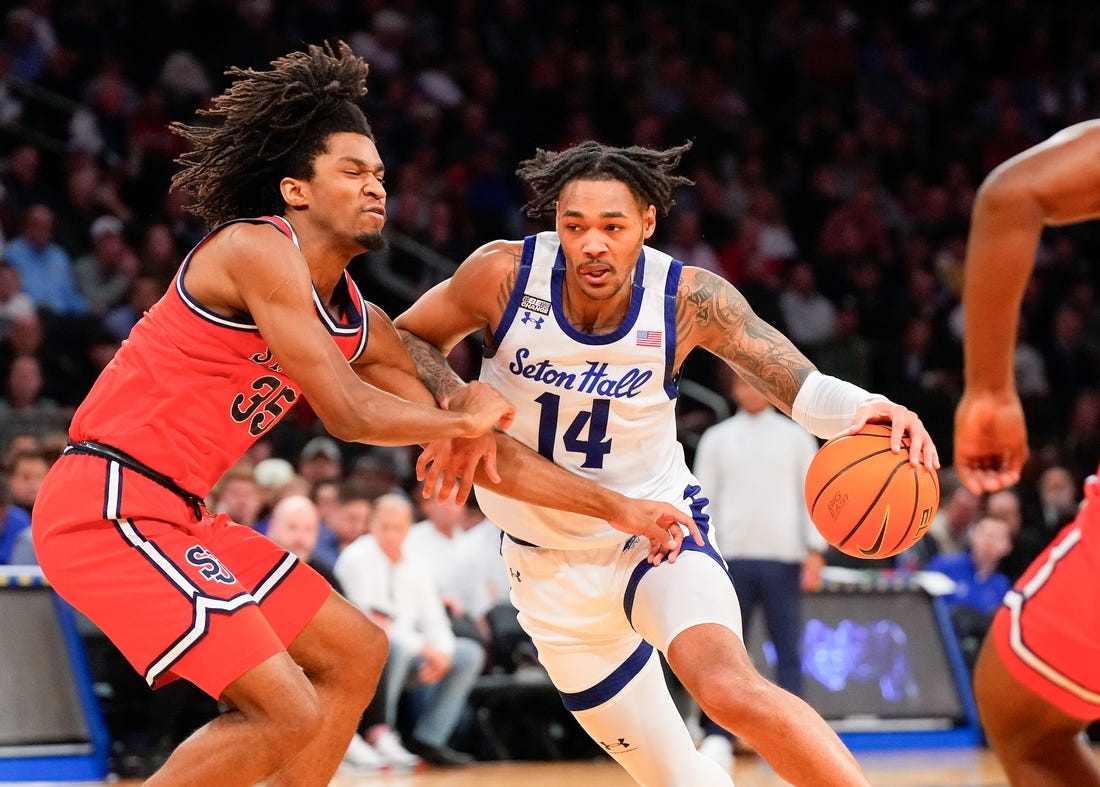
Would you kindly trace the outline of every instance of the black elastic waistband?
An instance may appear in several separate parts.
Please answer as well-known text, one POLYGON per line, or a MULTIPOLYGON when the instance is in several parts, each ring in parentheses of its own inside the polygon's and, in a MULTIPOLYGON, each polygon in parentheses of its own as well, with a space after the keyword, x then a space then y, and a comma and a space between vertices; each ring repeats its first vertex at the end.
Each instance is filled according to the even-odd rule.
POLYGON ((106 444, 93 441, 74 442, 70 441, 62 453, 91 455, 115 462, 146 477, 184 500, 193 510, 197 518, 202 518, 204 502, 202 498, 182 488, 172 479, 166 475, 157 471, 122 451, 106 444))
POLYGON ((510 540, 519 545, 527 547, 536 548, 542 548, 535 544, 516 537, 510 534, 505 533, 510 540))

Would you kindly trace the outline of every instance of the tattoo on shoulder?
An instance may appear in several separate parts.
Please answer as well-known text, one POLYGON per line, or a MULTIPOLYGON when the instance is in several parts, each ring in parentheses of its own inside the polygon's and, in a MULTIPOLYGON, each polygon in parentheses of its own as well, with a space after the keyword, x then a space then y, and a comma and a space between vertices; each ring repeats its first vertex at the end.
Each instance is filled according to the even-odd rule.
POLYGON ((506 309, 513 291, 515 287, 522 258, 522 253, 513 250, 507 252, 512 259, 512 264, 511 268, 501 282, 497 295, 497 303, 500 313, 503 314, 506 309))
POLYGON ((745 298, 732 284, 704 269, 686 270, 681 279, 677 301, 677 343, 685 347, 701 346, 723 359, 743 375, 752 379, 777 402, 790 405, 805 379, 814 368, 810 361, 780 332, 756 315, 745 298))

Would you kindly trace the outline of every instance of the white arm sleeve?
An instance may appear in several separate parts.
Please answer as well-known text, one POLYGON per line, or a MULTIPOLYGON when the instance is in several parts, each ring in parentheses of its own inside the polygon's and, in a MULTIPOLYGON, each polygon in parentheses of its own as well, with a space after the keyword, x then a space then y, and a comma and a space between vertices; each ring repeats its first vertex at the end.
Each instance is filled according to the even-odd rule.
POLYGON ((806 379, 792 404, 791 418, 812 434, 824 439, 831 438, 848 428, 858 407, 868 401, 889 401, 886 397, 871 393, 855 385, 815 370, 806 379))

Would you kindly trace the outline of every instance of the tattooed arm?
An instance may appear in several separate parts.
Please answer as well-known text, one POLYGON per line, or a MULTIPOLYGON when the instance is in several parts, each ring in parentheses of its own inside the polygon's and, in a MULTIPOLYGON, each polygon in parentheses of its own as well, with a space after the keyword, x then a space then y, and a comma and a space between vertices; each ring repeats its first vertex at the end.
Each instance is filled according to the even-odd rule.
POLYGON ((685 266, 682 273, 677 301, 677 369, 692 348, 703 347, 721 358, 765 395, 782 411, 819 436, 829 437, 846 427, 849 432, 856 432, 869 422, 889 422, 891 426, 891 450, 899 453, 905 434, 910 438, 910 461, 915 464, 922 462, 929 468, 940 466, 937 449, 917 415, 905 407, 833 378, 822 378, 812 363, 781 333, 756 315, 738 290, 722 278, 702 269, 685 266), (795 401, 807 380, 811 383, 804 394, 799 400, 801 409, 795 412, 795 401))
POLYGON ((516 280, 522 253, 522 242, 495 241, 476 250, 459 268, 453 276, 432 288, 394 322, 415 362, 422 381, 440 403, 444 403, 464 386, 463 380, 447 365, 446 357, 457 343, 475 331, 491 334, 503 314, 516 280))
POLYGON ((715 274, 700 268, 685 267, 682 272, 677 301, 677 349, 676 368, 680 368, 688 353, 695 347, 702 347, 725 361, 736 371, 763 393, 783 412, 790 415, 792 404, 802 384, 815 368, 811 361, 795 347, 789 339, 754 313, 744 296, 731 284, 715 274))

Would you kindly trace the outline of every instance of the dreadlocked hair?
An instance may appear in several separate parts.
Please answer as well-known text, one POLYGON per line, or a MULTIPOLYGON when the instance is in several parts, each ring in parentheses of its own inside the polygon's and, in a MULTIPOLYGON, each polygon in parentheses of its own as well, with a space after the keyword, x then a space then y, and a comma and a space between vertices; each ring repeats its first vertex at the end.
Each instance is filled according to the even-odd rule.
POLYGON ((172 179, 172 189, 188 189, 196 199, 190 210, 212 226, 236 217, 281 214, 285 207, 278 185, 284 177, 307 179, 313 175, 313 162, 324 150, 330 134, 352 131, 374 139, 370 126, 357 103, 366 92, 367 63, 353 54, 346 43, 310 45, 306 51, 288 54, 273 61, 271 70, 229 68, 225 75, 235 78, 232 85, 197 114, 215 119, 210 125, 172 124, 171 129, 189 142, 191 150, 175 160, 182 168, 172 179))
POLYGON ((693 181, 685 177, 672 174, 683 154, 692 147, 692 141, 664 150, 655 150, 638 146, 623 148, 609 147, 594 141, 586 141, 574 147, 557 152, 538 149, 534 157, 522 162, 516 172, 532 189, 534 196, 524 207, 531 218, 553 213, 561 190, 571 180, 619 180, 626 184, 643 206, 654 205, 662 215, 667 215, 674 202, 672 192, 676 186, 693 185, 693 181))

